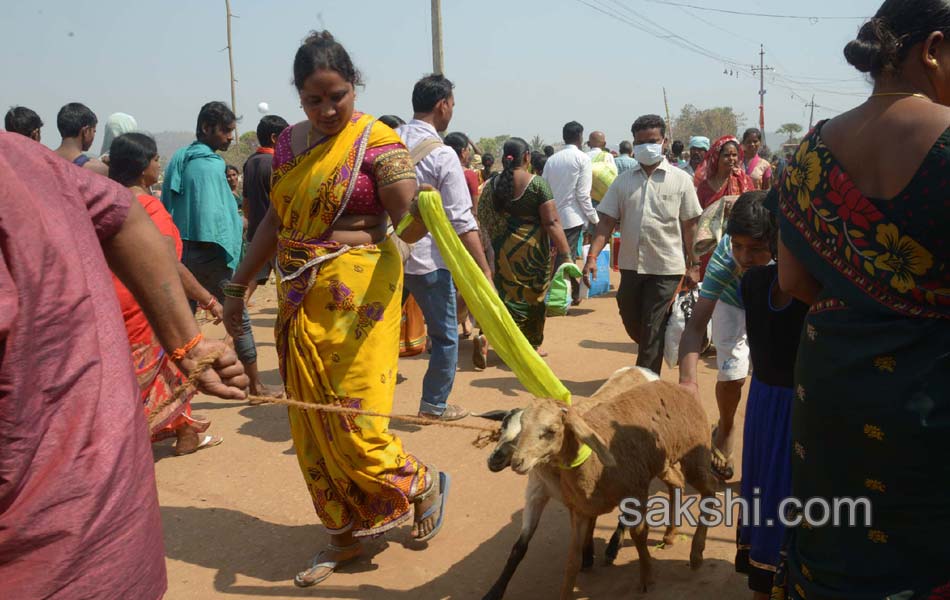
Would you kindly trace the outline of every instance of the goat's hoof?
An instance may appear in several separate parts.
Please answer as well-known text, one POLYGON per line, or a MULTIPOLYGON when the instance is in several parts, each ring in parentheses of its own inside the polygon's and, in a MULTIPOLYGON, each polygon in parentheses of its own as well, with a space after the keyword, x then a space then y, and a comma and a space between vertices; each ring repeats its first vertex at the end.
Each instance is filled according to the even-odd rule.
POLYGON ((670 533, 663 536, 663 543, 665 547, 674 546, 676 538, 675 533, 670 533))
POLYGON ((604 559, 604 565, 607 566, 612 566, 614 563, 616 557, 614 556, 605 556, 604 559))
POLYGON ((653 585, 654 583, 652 578, 646 581, 641 581, 640 588, 640 593, 648 593, 653 585))
POLYGON ((691 569, 696 570, 700 568, 702 564, 704 559, 702 553, 690 554, 690 565, 691 569))
POLYGON ((594 557, 593 553, 589 554, 585 554, 582 558, 581 571, 585 571, 591 569, 594 565, 594 557))
POLYGON ((493 588, 484 596, 482 600, 501 600, 503 596, 503 592, 499 592, 493 588))

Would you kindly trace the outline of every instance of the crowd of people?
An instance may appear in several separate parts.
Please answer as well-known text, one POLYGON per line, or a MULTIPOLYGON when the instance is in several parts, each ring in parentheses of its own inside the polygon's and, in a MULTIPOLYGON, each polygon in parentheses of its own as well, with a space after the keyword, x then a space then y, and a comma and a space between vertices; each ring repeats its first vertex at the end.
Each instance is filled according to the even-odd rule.
MULTIPOLYGON (((739 136, 669 140, 665 119, 650 113, 634 119, 630 139, 611 152, 603 131, 589 132, 575 120, 562 128, 563 147, 534 150, 519 136, 504 141, 499 158, 480 151, 465 132, 449 132, 455 105, 454 84, 442 74, 426 75, 413 86, 411 119, 363 114, 354 105, 361 76, 344 47, 324 30, 305 39, 293 59, 293 80, 306 119, 294 124, 272 114, 257 125, 258 149, 240 169, 219 155, 232 144, 237 117, 226 104, 212 101, 199 108, 194 142, 174 152, 162 173, 156 142, 126 113, 108 117, 101 153, 89 156, 99 121, 89 107, 72 101, 56 114, 62 142, 53 152, 40 145, 43 120, 28 107, 11 108, 0 136, 0 283, 0 586, 16 597, 162 597, 166 584, 160 520, 148 442, 174 437, 178 456, 221 444, 189 403, 197 391, 235 400, 279 395, 261 383, 247 303, 273 272, 277 285, 276 348, 284 390, 293 400, 387 413, 392 411, 400 352, 420 346, 409 322, 424 322, 429 354, 417 415, 432 422, 456 421, 470 413, 451 402, 462 338, 472 338, 473 365, 486 368, 491 344, 468 312, 439 248, 419 217, 397 234, 392 228, 415 210, 418 189, 438 190, 450 225, 531 346, 544 357, 547 294, 554 272, 586 254, 581 278, 588 287, 598 274, 598 257, 619 232, 617 307, 621 323, 637 347, 636 365, 661 373, 669 306, 682 293, 697 297, 678 348, 678 382, 698 394, 697 367, 710 323, 718 370, 712 469, 723 482, 735 477, 736 413, 750 374, 741 459, 743 496, 761 495, 763 518, 777 519, 782 498, 872 497, 873 527, 778 527, 742 520, 738 529, 736 569, 748 575, 753 598, 942 598, 950 594, 950 558, 943 534, 950 533, 950 468, 942 458, 950 422, 950 274, 941 226, 949 221, 946 166, 950 144, 950 4, 943 0, 886 1, 845 50, 847 61, 874 80, 874 92, 861 106, 815 126, 788 163, 773 164, 762 155, 763 132, 752 127, 739 136), (234 347, 204 339, 194 315, 199 307, 225 326, 234 347), (611 172, 609 187, 596 191, 604 172, 611 172)), ((425 543, 441 531, 452 477, 413 455, 380 417, 327 418, 323 413, 289 407, 289 423, 301 473, 330 542, 293 580, 300 587, 314 586, 363 553, 362 541, 412 520, 412 537, 425 543)), ((582 280, 570 286, 577 305, 582 280)))

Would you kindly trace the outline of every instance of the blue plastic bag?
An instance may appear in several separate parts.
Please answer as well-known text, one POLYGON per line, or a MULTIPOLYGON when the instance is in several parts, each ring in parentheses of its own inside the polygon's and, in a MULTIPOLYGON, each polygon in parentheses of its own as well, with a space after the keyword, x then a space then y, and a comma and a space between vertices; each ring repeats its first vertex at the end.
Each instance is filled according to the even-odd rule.
MULTIPOLYGON (((590 298, 606 294, 610 289, 610 251, 609 247, 605 247, 600 253, 597 258, 597 276, 591 283, 589 290, 585 290, 586 286, 582 283, 581 297, 584 298, 586 292, 586 297, 590 298)), ((583 257, 585 261, 589 250, 589 246, 585 246, 583 252, 583 257)))

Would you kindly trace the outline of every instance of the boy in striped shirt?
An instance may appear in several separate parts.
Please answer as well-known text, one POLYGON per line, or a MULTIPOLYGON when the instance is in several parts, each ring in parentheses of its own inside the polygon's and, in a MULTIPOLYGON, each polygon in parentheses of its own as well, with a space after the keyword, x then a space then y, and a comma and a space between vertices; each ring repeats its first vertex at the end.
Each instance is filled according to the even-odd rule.
POLYGON ((743 385, 750 370, 750 356, 746 338, 745 315, 738 289, 743 272, 751 267, 768 265, 776 255, 770 237, 775 228, 774 216, 763 206, 766 192, 749 192, 740 196, 731 211, 725 233, 717 246, 707 267, 699 293, 700 297, 687 324, 680 342, 680 383, 697 391, 696 369, 703 337, 708 323, 712 319, 713 344, 716 348, 718 375, 716 397, 720 418, 713 435, 713 469, 723 481, 733 478, 734 472, 731 457, 734 445, 734 418, 740 399, 743 385))

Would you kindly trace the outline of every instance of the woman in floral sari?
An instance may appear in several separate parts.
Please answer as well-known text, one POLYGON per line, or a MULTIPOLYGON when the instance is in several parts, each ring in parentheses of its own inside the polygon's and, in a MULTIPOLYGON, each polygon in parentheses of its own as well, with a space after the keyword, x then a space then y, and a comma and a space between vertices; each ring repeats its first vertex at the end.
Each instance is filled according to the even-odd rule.
POLYGON ((778 575, 773 598, 801 600, 929 599, 950 597, 950 353, 950 269, 946 227, 950 220, 950 69, 950 3, 945 0, 888 0, 845 49, 846 60, 875 79, 874 91, 865 103, 827 122, 819 123, 802 143, 779 184, 780 233, 779 276, 782 287, 812 306, 805 321, 795 372, 795 400, 792 416, 792 496, 803 499, 868 498, 870 509, 857 509, 857 526, 801 526, 790 530, 785 570, 778 575))
MULTIPOLYGON (((354 88, 361 80, 345 49, 327 32, 313 33, 298 50, 294 62, 294 80, 307 120, 286 129, 279 137, 275 151, 271 206, 227 292, 225 320, 228 329, 239 329, 242 289, 276 250, 279 275, 276 338, 281 371, 290 398, 312 404, 329 404, 385 413, 391 412, 397 372, 402 292, 402 262, 394 241, 385 236, 388 222, 398 223, 407 211, 417 187, 410 155, 391 128, 354 109, 354 88)), ((415 515, 413 534, 420 542, 433 538, 443 522, 448 476, 424 465, 388 429, 388 418, 342 415, 289 408, 289 420, 298 460, 318 516, 330 534, 330 543, 294 581, 299 586, 311 586, 325 579, 339 566, 361 555, 361 537, 379 535, 415 515)), ((423 225, 414 224, 401 237, 410 244, 426 233, 423 225)))
MULTIPOLYGON (((114 274, 113 280, 126 328, 145 414, 149 422, 152 443, 176 436, 175 455, 183 455, 221 444, 222 438, 205 433, 210 425, 210 420, 191 416, 191 402, 194 390, 171 402, 172 395, 184 382, 185 377, 162 347, 140 306, 131 293, 114 274)), ((180 278, 187 297, 195 301, 218 318, 223 315, 222 308, 213 295, 203 287, 180 261, 182 253, 182 241, 178 230, 169 214, 159 200, 147 191, 158 181, 160 166, 157 146, 152 138, 142 133, 128 133, 115 138, 110 143, 109 177, 130 189, 144 208, 158 230, 166 237, 170 252, 174 253, 180 278)))
POLYGON ((522 138, 512 138, 505 142, 502 155, 503 171, 491 180, 483 193, 487 196, 483 201, 492 205, 493 213, 500 219, 497 223, 488 225, 495 258, 494 283, 500 297, 517 325, 528 341, 543 357, 547 354, 539 348, 543 342, 546 311, 545 298, 551 274, 551 248, 553 243, 562 262, 570 256, 570 249, 559 220, 552 191, 545 180, 528 172, 531 156, 530 147, 522 138))

